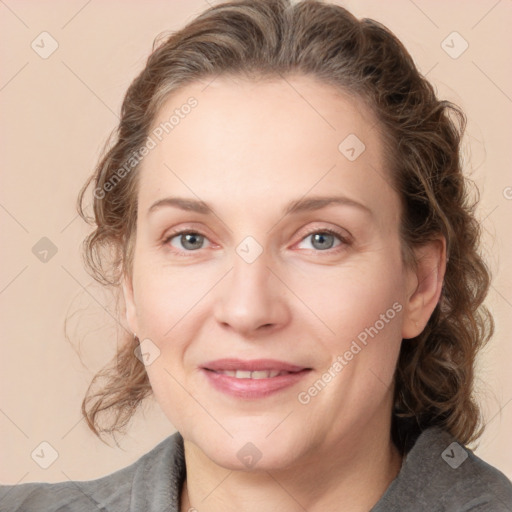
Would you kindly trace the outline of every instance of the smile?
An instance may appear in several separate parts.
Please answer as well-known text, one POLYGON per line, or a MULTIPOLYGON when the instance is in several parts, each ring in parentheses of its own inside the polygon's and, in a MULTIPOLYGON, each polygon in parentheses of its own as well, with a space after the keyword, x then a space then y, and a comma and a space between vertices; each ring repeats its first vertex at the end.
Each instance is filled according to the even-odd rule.
POLYGON ((239 399, 251 400, 264 398, 297 385, 312 369, 282 361, 266 359, 262 359, 246 361, 239 359, 230 358, 207 362, 201 369, 209 386, 222 394, 239 399))
POLYGON ((260 379, 273 378, 282 375, 287 374, 292 372, 282 371, 275 371, 259 370, 255 371, 237 370, 226 370, 224 371, 216 371, 215 373, 226 375, 230 377, 234 377, 238 379, 260 379))

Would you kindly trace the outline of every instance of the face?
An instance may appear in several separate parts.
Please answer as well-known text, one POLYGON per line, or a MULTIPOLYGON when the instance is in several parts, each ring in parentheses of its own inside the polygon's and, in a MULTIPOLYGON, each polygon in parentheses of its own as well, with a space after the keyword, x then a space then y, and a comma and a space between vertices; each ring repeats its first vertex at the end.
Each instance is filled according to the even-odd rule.
POLYGON ((363 438, 388 425, 392 404, 392 380, 408 314, 405 305, 410 294, 410 276, 402 264, 399 234, 399 197, 391 187, 376 119, 363 103, 313 79, 299 76, 285 80, 252 82, 221 77, 210 83, 195 83, 173 93, 159 113, 152 130, 154 145, 142 161, 139 178, 137 231, 132 276, 123 283, 129 324, 150 353, 147 371, 156 398, 168 418, 184 437, 216 463, 227 468, 245 468, 247 455, 259 458, 259 468, 287 467, 335 449, 347 453, 363 438))

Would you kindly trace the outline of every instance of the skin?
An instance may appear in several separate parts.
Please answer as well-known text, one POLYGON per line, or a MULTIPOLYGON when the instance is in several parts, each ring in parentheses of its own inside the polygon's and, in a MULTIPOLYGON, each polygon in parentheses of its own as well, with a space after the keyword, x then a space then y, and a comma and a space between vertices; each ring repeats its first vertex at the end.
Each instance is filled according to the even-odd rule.
POLYGON ((160 111, 154 126, 166 120, 193 95, 199 104, 143 159, 139 184, 137 233, 131 277, 127 272, 123 285, 128 324, 141 340, 149 338, 161 354, 146 368, 155 397, 169 419, 184 437, 187 479, 181 501, 182 511, 194 506, 198 511, 335 510, 367 511, 378 501, 400 469, 401 457, 390 438, 393 378, 402 339, 420 334, 439 299, 444 274, 445 244, 442 238, 417 250, 417 269, 406 268, 402 262, 399 237, 400 201, 390 182, 377 120, 361 101, 310 77, 298 76, 261 82, 219 76, 212 82, 190 84, 172 94, 160 111), (245 359, 273 358, 313 369, 300 383, 263 399, 248 400, 227 396, 212 387, 200 369, 201 363, 226 357, 245 359), (350 347, 353 340, 397 302, 402 308, 307 405, 298 402, 297 393, 308 390, 350 347), (370 209, 334 204, 318 210, 282 215, 287 202, 304 197, 342 195, 370 209), (147 213, 152 204, 171 195, 202 200, 211 205, 216 214, 207 215, 166 206, 147 213), (355 161, 349 161, 337 148, 348 134, 356 134, 367 148, 355 161), (250 264, 235 251, 247 236, 253 237, 264 251, 250 264), (236 455, 248 441, 257 447, 262 457, 249 469, 236 455), (165 242, 174 229, 202 234, 193 250, 179 234, 165 242), (342 237, 320 241, 310 234, 326 228, 338 229, 342 237))

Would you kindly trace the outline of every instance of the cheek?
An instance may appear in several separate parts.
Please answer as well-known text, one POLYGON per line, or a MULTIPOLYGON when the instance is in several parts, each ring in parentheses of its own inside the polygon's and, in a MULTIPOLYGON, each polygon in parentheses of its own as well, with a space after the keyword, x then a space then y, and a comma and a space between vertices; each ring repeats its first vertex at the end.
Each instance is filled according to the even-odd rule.
POLYGON ((181 321, 194 313, 194 308, 201 300, 211 287, 211 280, 200 271, 194 271, 191 267, 184 269, 165 269, 151 270, 155 267, 149 263, 140 268, 135 284, 135 293, 137 316, 141 331, 145 336, 159 340, 172 337, 173 332, 181 328, 181 321))
POLYGON ((148 271, 139 275, 138 288, 136 288, 138 322, 141 327, 141 335, 151 340, 158 355, 146 369, 153 393, 161 408, 173 426, 179 430, 196 421, 195 416, 199 414, 189 396, 196 394, 193 381, 189 381, 186 368, 186 354, 191 341, 198 338, 197 324, 194 320, 200 310, 200 300, 211 285, 189 277, 194 273, 190 268, 185 271, 179 272, 148 271))
POLYGON ((374 258, 371 264, 347 266, 326 274, 318 273, 290 282, 310 311, 304 310, 305 327, 311 338, 316 341, 319 351, 325 354, 323 370, 336 375, 331 398, 334 402, 345 401, 348 386, 353 390, 355 402, 361 396, 368 397, 368 408, 372 400, 379 401, 392 382, 401 343, 402 319, 404 308, 402 267, 399 263, 389 264, 389 258, 380 265, 374 258), (344 392, 337 395, 338 388, 343 388, 344 392), (333 367, 336 360, 339 364, 333 367))
POLYGON ((318 384, 320 390, 326 382, 325 390, 316 398, 312 398, 316 407, 328 409, 337 425, 359 415, 363 423, 386 401, 392 385, 401 343, 403 304, 400 285, 401 275, 398 270, 388 269, 388 273, 376 272, 338 274, 335 284, 326 280, 324 299, 319 299, 319 295, 313 292, 304 296, 321 318, 322 323, 315 318, 308 322, 308 331, 316 341, 318 350, 327 356, 317 376, 307 384, 315 387, 318 377, 322 382, 318 384), (314 336, 315 331, 327 334, 314 336), (318 330, 318 325, 322 325, 322 331, 318 330))
POLYGON ((320 332, 335 340, 352 339, 367 328, 376 325, 379 331, 401 332, 399 325, 401 317, 400 313, 403 308, 403 278, 400 265, 377 265, 374 261, 367 264, 349 265, 338 268, 333 268, 326 272, 325 268, 296 277, 290 276, 287 282, 300 299, 296 306, 296 313, 303 312, 310 325, 315 323, 320 332))

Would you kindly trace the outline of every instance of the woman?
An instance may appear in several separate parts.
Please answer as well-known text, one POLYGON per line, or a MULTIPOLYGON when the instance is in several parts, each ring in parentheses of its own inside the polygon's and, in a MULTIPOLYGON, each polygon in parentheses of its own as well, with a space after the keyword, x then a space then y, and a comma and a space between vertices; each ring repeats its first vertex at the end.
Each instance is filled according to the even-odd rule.
POLYGON ((244 0, 214 6, 158 46, 126 94, 116 138, 79 196, 81 214, 89 185, 93 185, 95 231, 86 239, 87 261, 95 278, 122 290, 131 337, 121 348, 115 364, 97 377, 83 403, 83 412, 94 433, 121 431, 142 399, 152 392, 177 432, 127 468, 93 481, 3 486, 0 510, 216 511, 221 510, 346 510, 355 511, 512 510, 512 485, 503 474, 474 455, 465 445, 478 438, 482 429, 478 407, 472 395, 474 357, 492 334, 492 317, 482 304, 489 286, 489 271, 478 254, 479 232, 461 168, 459 148, 466 118, 456 106, 437 99, 430 84, 421 77, 403 46, 385 27, 371 20, 357 20, 343 8, 314 1, 244 0), (110 382, 98 391, 96 384, 106 377, 110 382))

